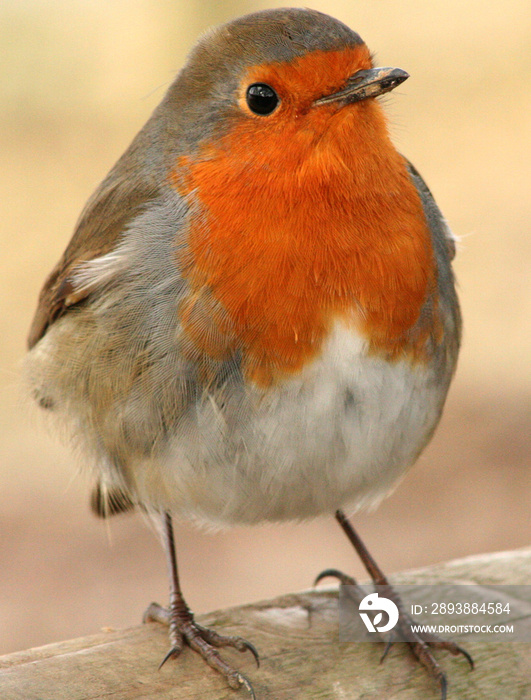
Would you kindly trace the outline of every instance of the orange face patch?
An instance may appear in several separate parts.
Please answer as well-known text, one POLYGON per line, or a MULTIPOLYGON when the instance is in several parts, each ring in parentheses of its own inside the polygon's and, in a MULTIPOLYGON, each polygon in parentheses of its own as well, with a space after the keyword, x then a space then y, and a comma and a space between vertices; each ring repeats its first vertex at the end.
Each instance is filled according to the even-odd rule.
POLYGON ((270 116, 244 115, 227 135, 217 141, 204 144, 199 158, 181 157, 172 175, 173 184, 183 193, 198 198, 202 214, 192 217, 187 249, 178 262, 193 291, 180 307, 183 328, 198 351, 218 360, 239 349, 247 377, 262 386, 296 372, 317 355, 336 318, 352 322, 367 339, 371 350, 396 358, 407 352, 421 358, 426 338, 434 330, 428 326, 414 336, 410 334, 427 299, 435 294, 436 281, 430 237, 419 197, 401 157, 390 142, 383 113, 374 98, 346 106, 335 104, 313 106, 313 100, 340 89, 350 74, 371 66, 365 45, 342 51, 312 53, 289 64, 274 64, 253 69, 242 86, 258 80, 272 85, 282 101, 270 116))
MULTIPOLYGON (((273 87, 279 96, 282 104, 282 120, 293 118, 298 114, 308 112, 316 99, 336 92, 344 86, 348 77, 358 71, 372 68, 372 62, 369 50, 364 43, 354 47, 336 51, 326 51, 318 50, 296 59, 289 63, 272 63, 250 69, 240 84, 240 108, 252 115, 245 102, 245 91, 249 84, 256 83, 264 83, 273 87)), ((265 119, 258 115, 257 119, 265 119)))

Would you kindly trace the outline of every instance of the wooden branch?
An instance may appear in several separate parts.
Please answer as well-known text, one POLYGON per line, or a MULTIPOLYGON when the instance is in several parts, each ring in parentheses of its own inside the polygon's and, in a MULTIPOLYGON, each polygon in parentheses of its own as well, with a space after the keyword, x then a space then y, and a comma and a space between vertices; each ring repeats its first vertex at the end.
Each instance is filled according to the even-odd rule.
MULTIPOLYGON (((337 588, 328 588, 285 596, 269 601, 199 616, 200 623, 250 639, 260 651, 261 667, 257 671, 250 654, 224 651, 222 656, 250 678, 258 700, 399 700, 436 700, 440 697, 436 684, 413 659, 406 645, 395 645, 383 664, 379 664, 383 649, 381 644, 338 643, 337 588)), ((234 691, 191 650, 185 649, 180 658, 169 662, 159 671, 158 666, 168 648, 167 630, 160 624, 153 623, 124 630, 105 630, 99 634, 0 657, 0 699, 7 700, 232 700, 249 697, 245 690, 234 691)), ((466 645, 476 663, 476 670, 470 671, 466 661, 443 652, 435 652, 450 679, 448 700, 523 700, 531 697, 531 644, 523 643, 469 641, 466 645)), ((476 556, 394 576, 393 583, 434 583, 446 581, 483 584, 529 584, 531 580, 531 549, 504 553, 476 556)))

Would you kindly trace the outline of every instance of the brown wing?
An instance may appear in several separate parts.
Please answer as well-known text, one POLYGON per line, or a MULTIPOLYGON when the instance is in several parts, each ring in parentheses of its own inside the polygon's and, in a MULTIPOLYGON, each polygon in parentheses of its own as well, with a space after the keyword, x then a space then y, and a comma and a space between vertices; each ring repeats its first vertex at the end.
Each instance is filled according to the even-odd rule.
POLYGON ((73 236, 63 255, 46 280, 40 294, 37 309, 29 332, 28 341, 29 348, 33 347, 46 332, 47 328, 67 311, 69 307, 79 303, 88 295, 87 291, 78 292, 74 289, 71 280, 73 270, 80 264, 105 254, 113 248, 127 225, 137 214, 140 207, 156 195, 156 188, 148 182, 138 181, 127 167, 120 167, 120 161, 88 202, 80 217, 73 236))

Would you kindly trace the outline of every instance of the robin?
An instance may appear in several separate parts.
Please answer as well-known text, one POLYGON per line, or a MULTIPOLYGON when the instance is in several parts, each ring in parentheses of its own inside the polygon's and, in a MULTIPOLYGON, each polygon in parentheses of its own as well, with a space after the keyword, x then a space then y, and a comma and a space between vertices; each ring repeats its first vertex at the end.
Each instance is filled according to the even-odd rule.
MULTIPOLYGON (((92 497, 92 509, 102 517, 138 506, 161 520, 170 571, 170 608, 151 605, 146 617, 169 622, 171 647, 166 658, 178 655, 186 642, 235 688, 245 686, 254 698, 249 679, 225 662, 218 649, 227 645, 258 655, 253 645, 238 637, 224 637, 197 624, 180 591, 171 516, 212 524, 251 524, 335 514, 377 584, 389 584, 343 513, 376 504, 415 461, 436 429, 457 360, 461 322, 451 265, 456 243, 420 173, 392 146, 379 98, 409 78, 403 69, 374 67, 369 49, 358 35, 336 19, 309 9, 276 9, 243 16, 203 36, 157 109, 87 203, 63 256, 44 284, 29 337, 28 374, 33 395, 42 407, 62 420, 91 463, 97 484, 92 497)), ((446 679, 430 646, 468 655, 453 643, 415 634, 402 609, 398 632, 446 692, 446 679)))

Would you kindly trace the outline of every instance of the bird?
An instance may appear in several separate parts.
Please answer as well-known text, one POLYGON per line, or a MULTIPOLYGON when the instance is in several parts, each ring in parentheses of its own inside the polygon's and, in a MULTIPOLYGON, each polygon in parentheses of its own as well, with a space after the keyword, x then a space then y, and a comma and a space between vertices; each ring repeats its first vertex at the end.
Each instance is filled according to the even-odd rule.
MULTIPOLYGON (((223 659, 224 646, 259 655, 251 642, 205 629, 196 622, 180 587, 172 519, 222 527, 335 516, 360 556, 374 582, 392 588, 345 515, 379 503, 418 458, 438 424, 456 366, 462 325, 452 265, 457 242, 418 170, 394 147, 380 98, 410 77, 402 68, 376 67, 371 52, 359 35, 337 19, 311 9, 280 9, 251 13, 210 30, 198 40, 158 107, 86 204, 67 248, 44 284, 29 335, 25 371, 32 398, 57 421, 84 455, 95 484, 91 499, 93 512, 103 517, 139 508, 159 522, 170 571, 170 606, 150 605, 145 619, 169 623, 170 649, 163 662, 190 646, 235 689, 244 686, 254 699, 251 680, 223 659)), ((401 607, 399 633, 446 694, 447 678, 431 651, 438 647, 472 658, 453 642, 413 633, 409 619, 401 607)), ((354 582, 340 572, 328 569, 320 576, 331 575, 354 582)))

